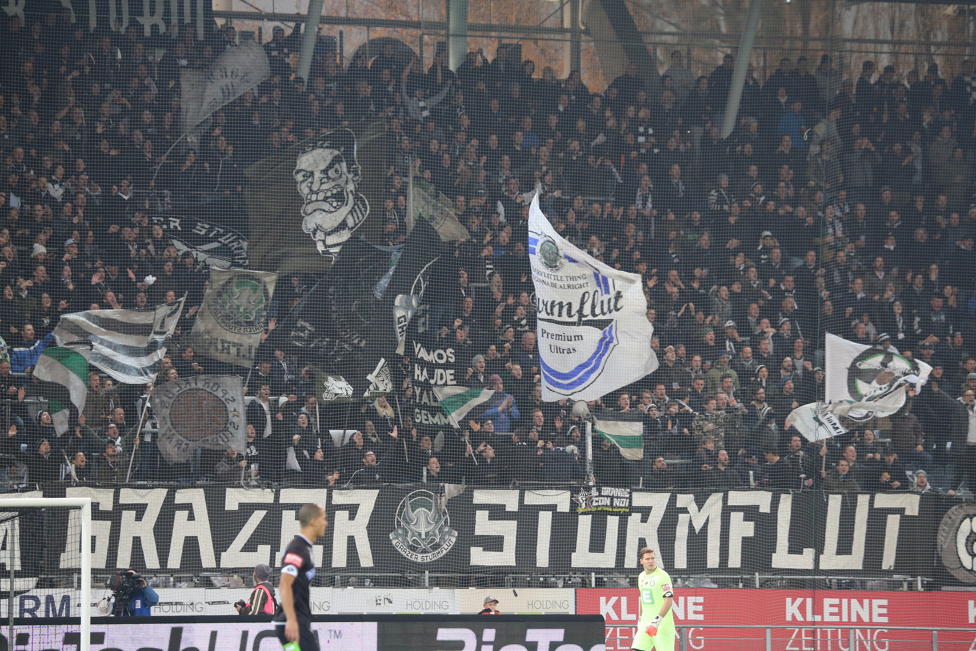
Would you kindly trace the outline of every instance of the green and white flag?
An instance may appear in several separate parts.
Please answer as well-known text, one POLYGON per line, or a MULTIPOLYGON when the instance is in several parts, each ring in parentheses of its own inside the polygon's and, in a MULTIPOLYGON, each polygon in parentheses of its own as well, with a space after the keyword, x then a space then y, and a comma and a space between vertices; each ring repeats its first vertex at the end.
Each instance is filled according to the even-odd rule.
POLYGON ((643 438, 644 424, 642 415, 638 412, 603 412, 598 416, 594 416, 594 430, 606 439, 616 445, 624 458, 630 460, 641 460, 643 456, 644 444, 643 438))
POLYGON ((507 395, 503 392, 486 389, 473 388, 469 389, 461 386, 444 386, 432 388, 442 409, 456 428, 463 428, 460 421, 470 412, 476 409, 479 415, 492 405, 504 399, 507 395))
POLYGON ((87 355, 91 350, 87 348, 49 347, 44 349, 38 359, 34 372, 34 378, 51 384, 41 388, 48 398, 48 410, 51 415, 56 432, 60 436, 69 430, 70 408, 71 403, 76 407, 79 414, 83 411, 88 393, 88 375, 89 369, 87 355))

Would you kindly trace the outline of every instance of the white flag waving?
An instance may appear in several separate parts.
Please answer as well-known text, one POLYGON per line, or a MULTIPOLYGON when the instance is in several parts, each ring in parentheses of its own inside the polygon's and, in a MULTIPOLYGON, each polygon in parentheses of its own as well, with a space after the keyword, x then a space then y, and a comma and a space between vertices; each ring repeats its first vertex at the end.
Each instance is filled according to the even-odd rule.
POLYGON ((264 48, 251 40, 237 47, 229 48, 212 62, 208 70, 186 69, 181 76, 181 102, 184 124, 184 133, 188 132, 223 106, 228 104, 270 76, 270 65, 264 48))
POLYGON ((821 403, 810 403, 794 409, 786 418, 786 422, 790 424, 808 440, 815 442, 821 440, 838 436, 847 432, 836 416, 831 412, 827 406, 821 403))
POLYGON ((172 304, 163 304, 147 310, 131 310, 125 309, 95 310, 63 315, 53 333, 60 345, 83 341, 92 343, 89 363, 104 371, 120 382, 127 384, 141 384, 151 381, 160 368, 162 359, 167 351, 162 341, 174 332, 182 313, 185 297, 172 304))
POLYGON ((905 402, 905 383, 925 384, 932 368, 927 364, 878 347, 854 343, 827 333, 826 338, 826 369, 825 380, 826 400, 832 403, 831 412, 857 420, 887 416, 897 412, 905 402))
POLYGON ((537 195, 530 207, 529 232, 529 251, 537 308, 537 328, 543 399, 553 401, 568 397, 580 400, 593 400, 638 380, 658 368, 658 360, 651 346, 652 325, 646 319, 647 307, 640 276, 616 270, 594 259, 556 233, 540 209, 537 195))

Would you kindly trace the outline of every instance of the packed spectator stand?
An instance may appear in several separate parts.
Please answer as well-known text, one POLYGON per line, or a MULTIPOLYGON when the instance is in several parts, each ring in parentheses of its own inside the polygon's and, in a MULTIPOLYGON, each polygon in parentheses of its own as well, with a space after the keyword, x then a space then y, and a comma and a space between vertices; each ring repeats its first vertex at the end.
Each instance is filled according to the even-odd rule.
MULTIPOLYGON (((147 39, 136 29, 91 33, 61 13, 8 19, 0 35, 0 138, 2 229, 0 233, 0 326, 10 357, 0 365, 7 487, 36 482, 262 482, 333 486, 428 481, 506 486, 512 482, 561 483, 583 481, 582 426, 569 401, 542 402, 531 274, 526 252, 528 207, 535 194, 557 232, 596 259, 643 277, 660 369, 632 386, 591 405, 591 410, 641 411, 645 419, 644 460, 626 462, 611 444, 595 439, 594 466, 598 483, 665 489, 762 487, 785 490, 957 490, 976 481, 976 418, 976 280, 974 162, 976 155, 976 79, 972 60, 944 79, 935 64, 911 71, 865 62, 856 80, 835 69, 828 54, 816 60, 784 58, 765 82, 750 68, 732 136, 719 137, 733 66, 732 57, 696 80, 676 49, 657 89, 647 87, 633 64, 601 92, 586 87, 577 71, 564 80, 528 61, 510 61, 503 45, 491 61, 478 49, 454 72, 440 49, 431 64, 397 59, 391 49, 344 64, 332 52, 316 58, 307 84, 292 72, 302 33, 276 27, 266 47, 274 76, 217 112, 206 136, 187 151, 180 145, 180 71, 207 64, 238 40, 230 24, 199 41, 191 28, 147 39), (265 342, 247 381, 248 451, 200 452, 186 464, 166 464, 138 426, 148 387, 114 385, 93 372, 84 417, 72 436, 55 437, 49 413, 37 410, 30 372, 42 343, 66 312, 170 303, 187 293, 186 310, 158 382, 202 374, 240 372, 199 356, 184 341, 203 298, 209 270, 192 254, 175 248, 161 225, 171 211, 206 203, 216 222, 247 232, 242 219, 247 166, 318 133, 375 119, 385 122, 389 193, 378 217, 385 245, 406 239, 406 182, 412 169, 450 199, 471 237, 435 284, 450 300, 432 329, 456 351, 456 377, 461 384, 503 391, 508 397, 455 430, 414 423, 415 389, 406 378, 395 395, 364 402, 329 404, 317 400, 311 362, 267 337, 316 281, 303 273, 281 278, 265 342), (868 423, 823 445, 808 443, 784 422, 794 408, 823 398, 825 333, 921 358, 935 369, 898 415, 868 423)), ((153 430, 151 399, 145 431, 153 430)))

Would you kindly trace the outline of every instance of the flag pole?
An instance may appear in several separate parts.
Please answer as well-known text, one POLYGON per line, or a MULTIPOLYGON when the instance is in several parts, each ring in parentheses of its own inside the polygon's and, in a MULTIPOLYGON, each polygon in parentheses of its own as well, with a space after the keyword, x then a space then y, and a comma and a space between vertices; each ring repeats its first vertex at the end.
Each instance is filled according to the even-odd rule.
MULTIPOLYGON (((394 394, 395 403, 400 426, 403 426, 403 422, 398 395, 394 394)), ((407 463, 409 463, 409 456, 408 447, 405 439, 401 442, 404 448, 405 456, 407 463)))
POLYGON ((146 398, 138 425, 137 426, 135 441, 129 463, 125 483, 129 483, 131 477, 132 465, 134 461, 135 453, 139 448, 139 439, 141 435, 141 431, 144 424, 147 413, 152 390, 158 377, 158 371, 153 376, 152 382, 147 390, 146 398))

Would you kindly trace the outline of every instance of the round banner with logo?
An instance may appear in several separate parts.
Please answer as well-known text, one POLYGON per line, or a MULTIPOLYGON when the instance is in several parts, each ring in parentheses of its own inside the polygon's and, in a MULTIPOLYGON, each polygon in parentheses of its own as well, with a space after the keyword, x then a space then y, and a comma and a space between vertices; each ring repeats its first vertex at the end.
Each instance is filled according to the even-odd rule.
POLYGON ((940 525, 938 537, 938 548, 943 565, 951 575, 962 582, 970 584, 976 583, 976 504, 966 503, 954 507, 945 514, 940 525))

